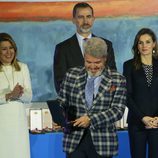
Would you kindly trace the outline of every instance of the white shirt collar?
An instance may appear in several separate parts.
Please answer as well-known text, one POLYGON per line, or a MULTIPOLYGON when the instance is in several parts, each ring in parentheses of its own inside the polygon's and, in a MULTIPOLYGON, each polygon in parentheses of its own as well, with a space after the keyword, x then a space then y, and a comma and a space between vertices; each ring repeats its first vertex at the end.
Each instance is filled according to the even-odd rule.
MULTIPOLYGON (((80 34, 76 32, 77 40, 78 38, 79 45, 81 49, 83 55, 83 40, 85 37, 81 36, 80 34)), ((92 37, 92 34, 89 34, 87 38, 86 36, 87 39, 88 37, 88 39, 92 37)))
MULTIPOLYGON (((84 37, 77 32, 76 33, 77 38, 78 40, 82 40, 86 37, 84 37)), ((91 38, 92 36, 91 32, 88 36, 88 37, 85 38, 91 38)))

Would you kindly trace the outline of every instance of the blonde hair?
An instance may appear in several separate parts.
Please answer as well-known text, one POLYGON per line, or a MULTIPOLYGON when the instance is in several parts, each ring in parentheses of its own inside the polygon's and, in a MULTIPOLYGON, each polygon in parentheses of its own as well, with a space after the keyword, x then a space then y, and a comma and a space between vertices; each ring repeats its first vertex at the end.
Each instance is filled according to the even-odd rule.
MULTIPOLYGON (((11 63, 11 64, 15 69, 16 71, 20 71, 21 70, 20 66, 16 57, 17 55, 17 47, 15 42, 9 34, 5 33, 0 33, 0 45, 1 43, 2 42, 7 41, 13 46, 15 53, 14 57, 11 63)), ((2 71, 2 65, 3 65, 1 61, 0 62, 0 71, 2 71)))

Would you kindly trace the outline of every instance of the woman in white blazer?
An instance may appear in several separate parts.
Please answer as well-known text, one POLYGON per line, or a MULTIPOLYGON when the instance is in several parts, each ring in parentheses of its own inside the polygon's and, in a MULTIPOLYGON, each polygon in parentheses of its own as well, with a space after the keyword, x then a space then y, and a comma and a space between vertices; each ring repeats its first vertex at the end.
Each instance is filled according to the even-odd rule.
POLYGON ((6 33, 0 33, 0 158, 30 158, 29 131, 28 133, 27 119, 26 117, 24 103, 31 101, 32 97, 32 92, 29 71, 27 65, 18 61, 16 57, 17 57, 17 49, 16 44, 10 35, 6 33))

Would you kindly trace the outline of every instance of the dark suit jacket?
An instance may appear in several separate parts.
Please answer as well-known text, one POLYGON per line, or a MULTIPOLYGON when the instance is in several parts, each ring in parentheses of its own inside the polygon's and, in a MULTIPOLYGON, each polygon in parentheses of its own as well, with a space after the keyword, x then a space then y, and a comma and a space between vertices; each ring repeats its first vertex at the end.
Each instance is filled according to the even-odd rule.
MULTIPOLYGON (((126 82, 124 77, 117 72, 106 68, 103 72, 103 77, 99 87, 98 92, 96 96, 93 101, 92 107, 88 109, 86 105, 85 92, 85 87, 87 79, 87 73, 84 67, 76 67, 69 70, 66 74, 66 76, 61 85, 61 88, 59 92, 59 98, 62 102, 65 110, 67 114, 69 120, 71 121, 82 116, 86 114, 91 118, 91 124, 89 128, 94 146, 98 154, 104 156, 112 156, 117 154, 118 150, 118 140, 115 127, 115 122, 119 120, 122 116, 125 108, 126 98, 126 82)), ((70 153, 74 151, 80 142, 83 136, 85 128, 80 128, 79 130, 75 130, 70 133, 64 133, 63 146, 65 152, 70 153)))
POLYGON ((141 119, 145 116, 158 116, 158 60, 154 59, 153 60, 153 74, 152 83, 150 89, 147 85, 147 82, 145 74, 143 67, 142 67, 138 70, 135 69, 133 65, 133 58, 132 60, 126 61, 124 64, 123 73, 127 80, 127 90, 128 94, 127 99, 127 105, 129 109, 128 119, 128 123, 135 124, 142 124, 141 119))
MULTIPOLYGON (((84 60, 79 44, 77 39, 76 34, 70 38, 56 45, 54 57, 54 76, 56 89, 57 91, 59 90, 59 86, 61 83, 68 69, 74 67, 79 66, 83 66, 84 64, 84 60)), ((105 40, 108 46, 108 58, 107 65, 112 69, 116 69, 116 65, 115 60, 114 53, 113 49, 112 44, 111 42, 105 39, 102 40, 105 40)), ((93 34, 92 36, 94 36, 93 34)))

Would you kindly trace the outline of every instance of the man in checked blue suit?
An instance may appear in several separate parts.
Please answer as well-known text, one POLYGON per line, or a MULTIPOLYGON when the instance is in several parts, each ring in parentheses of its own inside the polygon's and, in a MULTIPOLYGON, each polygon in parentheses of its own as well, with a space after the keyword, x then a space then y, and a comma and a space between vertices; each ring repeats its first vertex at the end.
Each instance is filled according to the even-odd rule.
MULTIPOLYGON (((119 120, 123 115, 125 107, 126 99, 126 82, 124 77, 114 70, 110 70, 106 65, 107 57, 107 45, 103 39, 97 37, 93 37, 87 41, 84 46, 84 67, 79 67, 71 68, 66 74, 66 76, 61 85, 61 88, 59 92, 59 100, 61 101, 67 115, 67 119, 72 123, 72 127, 69 132, 64 133, 63 146, 66 153, 67 158, 111 158, 118 153, 118 140, 116 131, 115 122, 119 120), (88 83, 91 78, 94 78, 94 88, 88 95, 88 83), (88 100, 92 93, 93 99, 90 104, 88 100)), ((54 123, 54 129, 58 129, 61 127, 54 123)))

